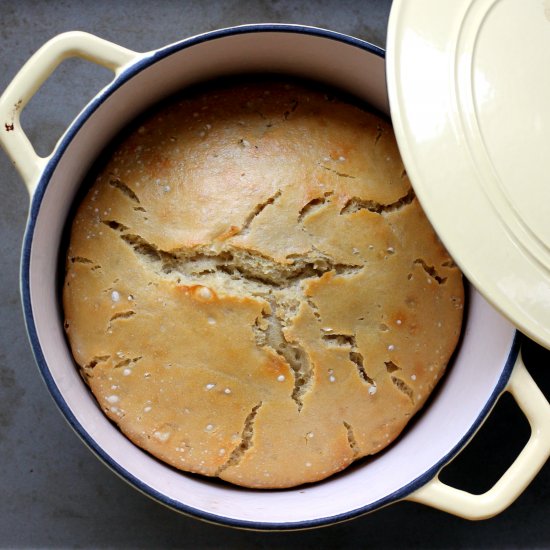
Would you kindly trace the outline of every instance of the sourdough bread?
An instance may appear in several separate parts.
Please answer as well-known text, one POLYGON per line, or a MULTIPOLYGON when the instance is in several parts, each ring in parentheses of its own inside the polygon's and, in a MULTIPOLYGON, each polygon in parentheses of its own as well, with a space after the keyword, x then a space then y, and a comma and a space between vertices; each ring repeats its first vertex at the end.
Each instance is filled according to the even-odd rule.
POLYGON ((176 468, 255 488, 283 488, 323 479, 360 458, 378 452, 394 440, 426 400, 443 373, 460 335, 464 298, 461 275, 427 221, 404 170, 390 125, 379 115, 300 83, 258 82, 199 91, 162 108, 123 140, 103 168, 79 208, 72 226, 63 296, 66 332, 76 361, 104 413, 137 445, 176 468))

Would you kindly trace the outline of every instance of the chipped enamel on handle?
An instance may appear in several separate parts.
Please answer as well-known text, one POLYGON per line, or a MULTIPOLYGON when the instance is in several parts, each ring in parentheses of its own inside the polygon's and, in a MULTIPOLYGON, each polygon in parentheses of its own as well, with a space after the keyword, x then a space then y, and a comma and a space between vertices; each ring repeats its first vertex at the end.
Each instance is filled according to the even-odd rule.
POLYGON ((407 500, 418 502, 467 519, 474 520, 486 519, 500 513, 516 500, 540 470, 550 456, 550 405, 526 369, 520 354, 519 355, 506 390, 512 395, 529 422, 531 429, 531 436, 522 451, 496 484, 488 491, 479 495, 469 493, 442 483, 437 476, 422 487, 407 497, 407 500))
POLYGON ((0 142, 22 178, 29 192, 32 196, 41 173, 51 155, 43 158, 37 154, 20 124, 20 115, 25 106, 62 61, 71 57, 79 57, 110 69, 118 76, 126 66, 133 63, 141 54, 84 32, 68 32, 57 36, 42 46, 26 63, 17 74, 0 99, 0 142))

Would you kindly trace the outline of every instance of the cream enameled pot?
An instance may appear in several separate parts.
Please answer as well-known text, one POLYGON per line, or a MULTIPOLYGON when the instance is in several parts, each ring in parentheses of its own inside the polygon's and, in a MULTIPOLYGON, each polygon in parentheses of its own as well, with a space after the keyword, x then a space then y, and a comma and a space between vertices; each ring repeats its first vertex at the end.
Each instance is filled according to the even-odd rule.
POLYGON ((383 453, 319 484, 280 491, 246 490, 175 471, 133 445, 104 416, 78 374, 64 335, 60 304, 58 262, 64 229, 80 184, 102 149, 124 126, 157 101, 192 84, 222 75, 257 72, 278 72, 326 82, 356 96, 384 112, 388 112, 384 52, 371 44, 326 30, 289 25, 254 25, 209 32, 146 54, 137 53, 81 32, 62 34, 44 45, 26 64, 0 99, 1 142, 31 193, 29 220, 23 246, 21 285, 24 310, 32 348, 48 388, 66 419, 88 446, 116 473, 147 495, 176 510, 216 523, 254 529, 292 529, 313 527, 346 520, 403 499, 421 502, 470 519, 485 518, 500 512, 516 498, 544 464, 550 452, 550 406, 525 369, 519 352, 521 339, 513 325, 493 309, 476 290, 470 289, 463 337, 452 367, 431 402, 399 440, 383 453), (439 482, 438 471, 458 453, 478 429, 502 393, 511 392, 531 424, 532 435, 520 455, 494 487, 484 495, 472 495, 439 482), (77 56, 108 67, 115 72, 114 80, 85 107, 47 158, 38 157, 19 124, 19 113, 56 66, 69 56, 77 56))

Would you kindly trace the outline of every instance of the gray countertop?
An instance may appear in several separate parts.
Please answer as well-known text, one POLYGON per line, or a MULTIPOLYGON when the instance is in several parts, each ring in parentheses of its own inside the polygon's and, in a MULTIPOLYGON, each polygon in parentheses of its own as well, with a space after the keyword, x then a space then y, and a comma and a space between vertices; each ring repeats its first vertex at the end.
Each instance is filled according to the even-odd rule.
MULTIPOLYGON (((137 492, 100 463, 71 430, 58 411, 38 373, 27 340, 20 304, 18 277, 20 250, 29 202, 28 194, 3 151, 0 155, 0 254, 3 259, 0 283, 0 548, 44 547, 129 548, 145 547, 236 548, 491 547, 550 548, 550 464, 546 465, 525 492, 510 508, 495 518, 481 522, 469 522, 417 504, 398 503, 351 522, 312 531, 292 533, 264 533, 240 531, 212 525, 175 513, 137 492)), ((243 23, 278 22, 307 24, 344 32, 384 47, 391 0, 314 0, 302 3, 285 0, 174 1, 61 1, 0 0, 0 92, 6 87, 23 63, 48 39, 66 30, 85 30, 139 52, 150 50, 201 32, 243 23)), ((46 154, 83 105, 108 81, 108 73, 83 61, 65 61, 25 110, 22 123, 38 151, 46 154)), ((511 398, 503 400, 473 442, 444 474, 445 480, 467 490, 485 491, 512 461, 530 432, 511 398)), ((529 368, 546 393, 550 396, 550 354, 528 341, 525 353, 529 368)))

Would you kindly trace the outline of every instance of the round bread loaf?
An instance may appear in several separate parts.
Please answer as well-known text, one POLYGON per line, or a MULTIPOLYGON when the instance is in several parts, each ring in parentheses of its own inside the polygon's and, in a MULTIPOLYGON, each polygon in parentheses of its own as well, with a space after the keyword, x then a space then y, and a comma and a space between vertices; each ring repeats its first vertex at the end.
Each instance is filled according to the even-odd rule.
POLYGON ((382 117, 302 84, 260 81, 199 91, 160 110, 124 139, 97 177, 78 210, 72 227, 63 297, 67 336, 82 374, 105 413, 136 444, 176 468, 255 488, 281 488, 320 480, 389 445, 424 403, 447 365, 460 335, 464 298, 461 274, 438 240, 415 197, 402 164, 390 125, 382 117))

